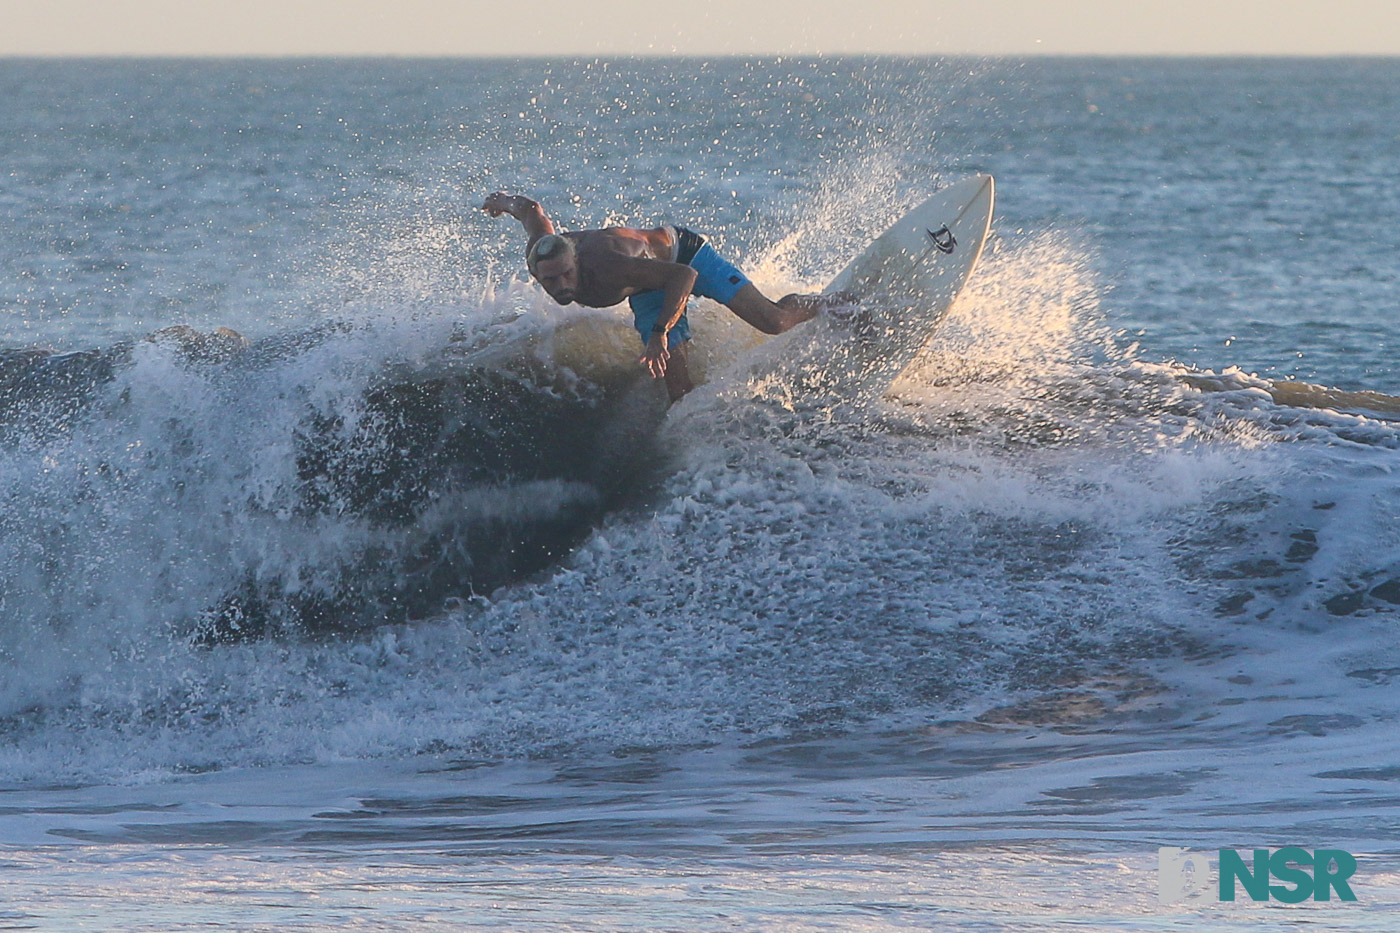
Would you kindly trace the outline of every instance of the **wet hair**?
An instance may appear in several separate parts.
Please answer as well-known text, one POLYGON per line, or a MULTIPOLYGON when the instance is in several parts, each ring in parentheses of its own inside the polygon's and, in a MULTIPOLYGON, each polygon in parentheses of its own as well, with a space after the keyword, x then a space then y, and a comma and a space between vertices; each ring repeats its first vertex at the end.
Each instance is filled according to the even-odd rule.
POLYGON ((537 265, 540 260, 562 258, 576 254, 573 242, 569 238, 555 234, 549 234, 539 238, 531 245, 527 254, 527 266, 531 274, 535 275, 537 265))

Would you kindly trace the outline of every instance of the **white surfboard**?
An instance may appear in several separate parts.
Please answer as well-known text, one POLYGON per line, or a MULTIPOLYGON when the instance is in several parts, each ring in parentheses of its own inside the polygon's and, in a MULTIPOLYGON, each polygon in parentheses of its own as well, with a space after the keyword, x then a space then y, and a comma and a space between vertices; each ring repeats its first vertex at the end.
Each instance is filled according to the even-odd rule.
POLYGON ((859 300, 850 318, 825 314, 790 331, 779 352, 783 368, 797 379, 800 391, 829 399, 836 394, 851 402, 878 397, 912 361, 958 296, 980 259, 990 228, 994 203, 994 181, 991 175, 978 174, 950 184, 900 218, 832 280, 823 293, 850 292, 859 300))

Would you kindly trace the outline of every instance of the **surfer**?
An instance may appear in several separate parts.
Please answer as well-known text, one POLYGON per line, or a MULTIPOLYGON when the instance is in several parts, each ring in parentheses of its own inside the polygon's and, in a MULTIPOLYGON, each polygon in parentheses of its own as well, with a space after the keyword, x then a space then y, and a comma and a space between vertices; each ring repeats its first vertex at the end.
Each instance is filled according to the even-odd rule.
POLYGON ((763 295, 741 271, 721 257, 704 237, 678 225, 643 229, 615 227, 558 234, 540 204, 529 197, 496 192, 487 197, 481 208, 494 217, 507 213, 522 223, 528 235, 527 265, 531 274, 557 303, 599 308, 612 307, 627 298, 645 349, 639 360, 655 378, 664 378, 671 401, 675 402, 694 387, 688 370, 685 344, 690 336, 685 306, 691 293, 713 298, 746 322, 766 334, 779 334, 815 316, 829 304, 839 303, 846 297, 790 294, 775 302, 763 295))

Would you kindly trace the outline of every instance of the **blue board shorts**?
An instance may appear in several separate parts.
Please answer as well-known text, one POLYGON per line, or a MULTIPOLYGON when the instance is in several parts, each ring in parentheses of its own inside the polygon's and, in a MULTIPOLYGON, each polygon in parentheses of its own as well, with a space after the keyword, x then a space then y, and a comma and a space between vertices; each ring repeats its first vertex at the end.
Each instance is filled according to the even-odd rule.
MULTIPOLYGON (((738 269, 719 255, 705 238, 685 228, 675 227, 678 243, 677 262, 688 265, 698 273, 690 294, 709 298, 726 305, 750 280, 738 269)), ((628 299, 634 318, 634 325, 641 336, 644 345, 649 341, 652 329, 664 309, 664 291, 656 290, 635 294, 628 299)), ((691 338, 687 317, 685 313, 668 333, 668 348, 676 346, 691 338)))

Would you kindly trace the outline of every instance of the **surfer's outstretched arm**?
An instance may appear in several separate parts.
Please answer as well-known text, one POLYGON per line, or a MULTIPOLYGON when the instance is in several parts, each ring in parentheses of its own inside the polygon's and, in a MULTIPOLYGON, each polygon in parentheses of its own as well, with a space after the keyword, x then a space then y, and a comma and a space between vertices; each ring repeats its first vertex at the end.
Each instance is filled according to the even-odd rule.
POLYGON ((504 213, 509 214, 522 223, 528 235, 527 251, 540 238, 555 232, 554 226, 539 203, 528 197, 521 195, 512 195, 501 192, 495 192, 488 196, 481 207, 493 217, 497 217, 504 213))

